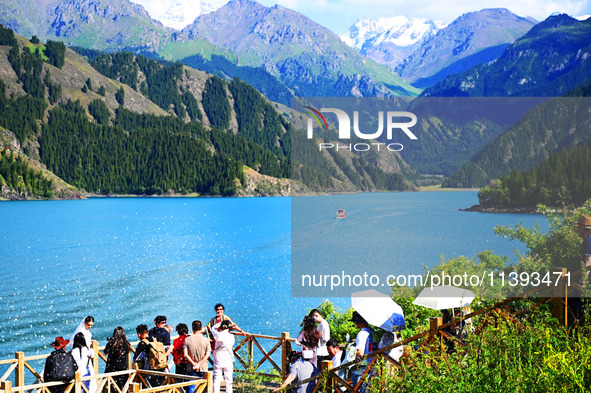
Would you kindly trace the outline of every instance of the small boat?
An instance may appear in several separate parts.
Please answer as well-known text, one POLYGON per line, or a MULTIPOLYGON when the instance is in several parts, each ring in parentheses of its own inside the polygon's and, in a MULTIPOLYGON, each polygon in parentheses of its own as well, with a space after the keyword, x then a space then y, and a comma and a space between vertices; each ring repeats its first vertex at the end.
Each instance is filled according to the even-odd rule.
POLYGON ((339 209, 337 212, 336 219, 342 219, 347 218, 345 209, 339 209))

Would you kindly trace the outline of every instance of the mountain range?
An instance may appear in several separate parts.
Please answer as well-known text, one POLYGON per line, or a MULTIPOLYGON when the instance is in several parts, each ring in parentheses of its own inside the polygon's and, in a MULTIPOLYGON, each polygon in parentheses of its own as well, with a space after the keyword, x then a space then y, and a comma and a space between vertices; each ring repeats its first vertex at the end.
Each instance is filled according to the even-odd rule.
POLYGON ((447 26, 438 31, 433 37, 425 41, 395 69, 397 73, 417 87, 423 89, 444 79, 449 75, 464 71, 475 65, 486 63, 496 60, 503 52, 505 48, 527 32, 535 25, 536 21, 520 17, 503 8, 499 9, 488 9, 464 14, 447 26))
POLYGON ((36 36, 43 40, 54 39, 62 41, 69 46, 74 45, 103 50, 119 50, 125 48, 156 48, 169 38, 173 30, 164 26, 159 22, 151 18, 142 6, 129 1, 111 0, 63 0, 31 1, 0 0, 0 23, 12 29, 17 33, 26 37, 36 36))
POLYGON ((451 76, 425 91, 422 95, 431 96, 559 96, 565 94, 574 88, 586 84, 591 78, 591 19, 580 21, 565 14, 551 16, 537 25, 507 48, 498 59, 490 64, 479 65, 465 72, 451 76))
POLYGON ((143 7, 147 10, 152 18, 159 21, 164 25, 175 29, 180 30, 191 23, 198 16, 212 12, 220 8, 228 2, 228 0, 177 0, 169 6, 165 7, 159 2, 144 2, 135 0, 134 3, 143 4, 143 7))
POLYGON ((344 44, 336 34, 298 13, 280 6, 266 7, 252 0, 232 0, 223 7, 214 12, 199 17, 174 38, 178 42, 202 40, 235 54, 240 60, 240 65, 259 66, 276 76, 299 96, 364 96, 415 95, 419 92, 385 67, 364 57, 356 51, 344 44))

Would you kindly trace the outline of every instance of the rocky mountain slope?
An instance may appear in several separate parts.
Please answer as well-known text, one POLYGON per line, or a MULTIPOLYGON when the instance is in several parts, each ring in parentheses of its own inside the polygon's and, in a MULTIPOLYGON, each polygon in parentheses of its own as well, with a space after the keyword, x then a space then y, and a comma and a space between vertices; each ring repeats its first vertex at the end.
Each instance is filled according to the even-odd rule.
POLYGON ((102 49, 111 51, 126 48, 146 48, 155 49, 170 38, 173 30, 152 19, 141 5, 121 0, 54 0, 32 1, 0 0, 0 23, 12 29, 20 35, 31 38, 34 34, 43 41, 50 39, 56 39, 65 42, 68 46, 75 45, 97 49, 102 49))
POLYGON ((463 73, 451 76, 424 92, 424 95, 433 96, 555 96, 564 95, 572 89, 588 82, 591 78, 591 18, 584 21, 579 21, 565 14, 550 17, 534 27, 529 32, 506 49, 500 58, 491 64, 477 66, 463 73))
MULTIPOLYGON (((99 55, 90 64, 81 56, 57 42, 32 42, 22 37, 13 38, 11 30, 0 27, 0 124, 7 141, 15 141, 28 157, 78 189, 101 194, 165 194, 192 193, 218 195, 257 195, 286 194, 291 188, 290 182, 277 179, 290 177, 290 125, 287 108, 270 102, 251 86, 235 78, 230 82, 179 64, 165 64, 126 52, 99 55), (51 48, 58 48, 57 60, 54 55, 51 48)), ((361 157, 338 159, 318 156, 316 168, 298 168, 314 175, 316 180, 306 183, 300 175, 300 190, 312 190, 320 178, 332 190, 344 191, 383 189, 407 189, 412 187, 400 174, 401 166, 367 161, 361 157), (370 171, 372 177, 363 182, 358 181, 370 171), (385 183, 383 179, 394 179, 395 183, 385 183)))
POLYGON ((480 11, 464 14, 446 27, 440 30, 430 39, 424 42, 401 64, 395 69, 397 73, 417 87, 424 88, 435 84, 451 74, 462 72, 478 64, 485 63, 495 60, 503 53, 504 49, 532 28, 536 22, 516 15, 505 9, 485 9, 480 11))
POLYGON ((280 6, 266 7, 252 0, 233 0, 217 11, 198 17, 195 22, 183 29, 182 34, 175 38, 180 42, 198 40, 204 40, 236 54, 242 65, 261 66, 294 90, 296 95, 307 96, 373 96, 396 95, 416 95, 418 90, 407 84, 385 67, 366 58, 343 43, 336 34, 298 13, 280 6))

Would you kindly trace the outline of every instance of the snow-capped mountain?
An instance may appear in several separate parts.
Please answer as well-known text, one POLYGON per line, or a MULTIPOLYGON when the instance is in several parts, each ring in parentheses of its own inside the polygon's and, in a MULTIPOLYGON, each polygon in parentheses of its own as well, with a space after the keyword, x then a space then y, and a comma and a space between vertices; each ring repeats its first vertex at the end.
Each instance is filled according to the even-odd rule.
POLYGON ((229 0, 133 0, 131 1, 142 5, 148 12, 152 18, 160 21, 163 25, 180 30, 193 22, 198 16, 212 12, 220 8, 226 4, 229 0))
POLYGON ((424 41, 435 35, 438 31, 446 26, 445 22, 428 20, 423 18, 406 18, 404 15, 373 20, 369 18, 361 18, 341 36, 342 41, 376 61, 387 65, 393 68, 400 64, 404 58, 424 41))

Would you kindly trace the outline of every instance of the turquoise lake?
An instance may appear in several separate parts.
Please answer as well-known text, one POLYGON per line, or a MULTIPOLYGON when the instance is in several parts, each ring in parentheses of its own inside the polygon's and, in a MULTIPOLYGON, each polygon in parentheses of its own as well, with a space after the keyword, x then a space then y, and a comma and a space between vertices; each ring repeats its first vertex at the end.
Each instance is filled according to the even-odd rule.
MULTIPOLYGON (((309 214, 294 224, 294 241, 313 242, 335 225, 335 210, 345 205, 349 217, 336 228, 344 235, 364 230, 365 225, 388 227, 392 234, 387 247, 396 247, 396 265, 402 272, 423 273, 421 264, 438 265, 442 254, 446 259, 460 255, 473 256, 488 248, 502 255, 514 256, 513 249, 525 250, 520 244, 496 237, 493 226, 523 223, 531 228, 537 221, 544 229, 547 225, 544 216, 463 212, 457 210, 477 203, 476 192, 423 192, 419 193, 381 193, 299 198, 293 202, 291 198, 94 198, 77 201, 0 202, 3 223, 0 227, 0 309, 3 313, 0 328, 0 359, 12 358, 18 349, 29 355, 50 352, 49 344, 58 335, 69 338, 82 318, 88 315, 96 317, 92 336, 102 345, 116 326, 123 326, 131 340, 135 340, 135 326, 142 323, 152 326, 155 315, 167 315, 169 324, 190 323, 197 318, 205 322, 214 316, 213 305, 220 301, 237 324, 248 332, 278 336, 284 331, 296 336, 302 316, 321 302, 322 298, 291 297, 292 205, 299 218, 302 204, 310 205, 309 214), (370 213, 356 214, 360 206, 370 207, 370 213), (385 218, 395 216, 397 225, 393 227, 385 218)), ((344 310, 351 304, 349 298, 329 298, 344 310)), ((362 258, 363 248, 352 248, 362 258)))

